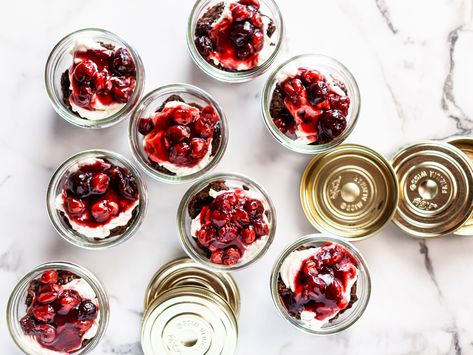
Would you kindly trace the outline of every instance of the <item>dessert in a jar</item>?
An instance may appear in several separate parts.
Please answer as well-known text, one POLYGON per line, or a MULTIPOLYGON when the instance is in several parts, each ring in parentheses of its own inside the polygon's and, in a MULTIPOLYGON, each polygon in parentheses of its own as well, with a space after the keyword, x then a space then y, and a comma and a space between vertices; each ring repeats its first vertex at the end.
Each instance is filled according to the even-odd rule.
POLYGON ((7 318, 10 331, 15 341, 22 350, 29 354, 78 354, 90 352, 96 345, 104 333, 108 320, 108 298, 102 286, 93 274, 77 265, 63 262, 43 264, 38 267, 21 280, 11 295, 8 307, 7 318))
POLYGON ((122 157, 114 153, 105 151, 85 151, 70 158, 54 173, 48 193, 48 210, 54 226, 61 235, 74 244, 88 248, 98 248, 113 245, 123 241, 130 237, 141 223, 146 207, 146 190, 142 180, 135 168, 122 157))
POLYGON ((68 121, 81 127, 98 128, 109 126, 118 122, 129 114, 138 101, 143 89, 144 71, 140 58, 134 49, 117 36, 107 31, 95 29, 86 29, 72 33, 60 41, 53 50, 46 65, 46 84, 50 98, 57 112, 68 121))
POLYGON ((261 257, 267 251, 274 237, 276 225, 275 212, 270 198, 262 188, 249 178, 235 174, 217 174, 197 183, 189 189, 180 204, 178 215, 179 230, 181 241, 187 253, 196 260, 216 269, 237 269, 248 265, 261 257))
POLYGON ((275 2, 271 0, 235 0, 215 1, 203 0, 197 2, 191 14, 187 39, 189 48, 194 61, 207 73, 217 79, 225 81, 244 81, 261 74, 272 64, 280 49, 283 32, 283 27, 281 15, 275 2))
POLYGON ((280 313, 291 323, 300 329, 313 334, 331 334, 342 330, 352 325, 361 315, 366 307, 370 294, 370 279, 366 264, 360 254, 352 245, 337 238, 326 237, 319 235, 311 235, 300 239, 285 250, 276 263, 272 273, 271 285, 273 300, 280 313))
POLYGON ((234 354, 236 348, 238 335, 238 326, 237 321, 240 305, 240 297, 237 285, 229 273, 222 273, 214 272, 200 264, 188 258, 181 258, 172 261, 161 267, 153 277, 146 291, 145 304, 141 332, 141 345, 145 355, 154 355, 193 354, 198 355, 221 354, 234 354))
POLYGON ((358 87, 355 80, 347 68, 334 59, 320 55, 302 55, 291 59, 280 66, 269 78, 264 89, 262 101, 262 109, 266 125, 275 138, 285 146, 293 150, 304 153, 315 153, 327 150, 343 141, 353 128, 358 116, 360 101, 358 87))
POLYGON ((220 160, 226 147, 227 142, 226 121, 223 113, 213 98, 203 91, 193 86, 182 84, 176 84, 160 88, 150 93, 144 98, 135 112, 130 123, 130 139, 133 152, 139 164, 153 177, 162 181, 174 183, 192 180, 210 171, 220 160))

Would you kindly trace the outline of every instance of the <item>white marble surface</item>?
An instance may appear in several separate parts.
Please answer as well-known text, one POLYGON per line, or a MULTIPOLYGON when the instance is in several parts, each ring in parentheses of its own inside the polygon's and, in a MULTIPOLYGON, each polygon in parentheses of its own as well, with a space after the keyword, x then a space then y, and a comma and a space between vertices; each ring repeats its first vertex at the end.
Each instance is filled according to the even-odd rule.
MULTIPOLYGON (((3 3, 0 19, 2 129, 0 133, 0 206, 2 230, 0 250, 0 348, 2 355, 19 353, 8 334, 4 319, 7 299, 18 278, 39 263, 60 259, 74 261, 96 272, 106 285, 111 295, 111 322, 105 337, 93 354, 140 354, 139 329, 144 291, 150 277, 159 266, 172 258, 183 255, 176 236, 175 214, 180 198, 189 185, 170 186, 147 179, 151 196, 148 214, 139 232, 124 245, 105 251, 85 251, 68 244, 55 233, 48 219, 45 206, 45 193, 52 172, 68 155, 90 148, 109 148, 130 157, 126 124, 96 132, 76 128, 66 123, 55 114, 47 98, 43 82, 44 64, 51 48, 62 36, 78 28, 97 26, 116 32, 135 46, 141 54, 147 73, 146 89, 173 82, 188 82, 204 88, 216 97, 226 111, 230 124, 230 140, 226 154, 216 171, 236 171, 250 175, 265 186, 273 198, 279 214, 277 237, 268 254, 253 267, 235 274, 242 296, 238 355, 353 354, 473 354, 473 277, 473 239, 446 237, 425 242, 406 237, 393 224, 371 239, 357 243, 371 267, 373 286, 372 300, 362 319, 350 329, 338 335, 320 338, 301 334, 280 318, 273 307, 268 286, 271 266, 276 257, 288 243, 314 230, 304 217, 298 199, 298 185, 302 170, 310 158, 286 150, 272 139, 263 124, 259 107, 259 94, 266 76, 246 84, 231 86, 219 83, 205 76, 191 61, 186 48, 184 35, 187 17, 193 0, 169 1, 106 1, 20 0, 3 3)), ((352 70, 361 88, 362 108, 360 120, 349 141, 367 144, 389 157, 405 144, 424 139, 441 139, 457 135, 470 135, 473 128, 473 102, 471 92, 473 50, 472 3, 468 0, 279 0, 287 26, 286 47, 280 59, 304 52, 321 52, 336 57, 352 70)))

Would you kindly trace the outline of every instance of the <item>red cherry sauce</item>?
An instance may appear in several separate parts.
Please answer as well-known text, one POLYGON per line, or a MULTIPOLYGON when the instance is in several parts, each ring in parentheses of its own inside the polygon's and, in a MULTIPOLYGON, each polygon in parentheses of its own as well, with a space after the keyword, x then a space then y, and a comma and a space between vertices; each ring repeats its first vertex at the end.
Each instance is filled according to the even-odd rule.
POLYGON ((335 243, 328 242, 318 250, 310 257, 304 260, 299 271, 295 277, 295 293, 285 293, 281 297, 285 306, 291 314, 296 314, 303 311, 309 311, 316 314, 315 318, 319 320, 324 320, 332 318, 341 311, 348 307, 350 300, 350 295, 349 284, 358 274, 356 259, 343 247, 335 243))
POLYGON ((263 48, 265 39, 264 30, 261 13, 259 11, 259 1, 239 1, 229 5, 229 13, 218 21, 209 32, 209 37, 212 42, 214 50, 210 52, 208 60, 216 59, 224 68, 231 70, 247 70, 257 67, 259 63, 259 54, 263 48))
POLYGON ((350 102, 349 96, 341 95, 341 90, 336 90, 325 76, 316 70, 311 70, 304 68, 300 68, 296 74, 288 77, 283 81, 279 85, 284 98, 284 105, 288 113, 280 117, 273 117, 274 124, 284 133, 290 137, 295 138, 295 131, 303 132, 311 143, 322 144, 330 142, 341 134, 346 129, 346 117, 348 113, 350 102))
POLYGON ((104 48, 102 49, 94 49, 78 50, 73 53, 73 64, 69 70, 72 89, 69 100, 79 107, 89 110, 95 110, 98 104, 105 106, 127 103, 132 95, 136 85, 136 71, 135 64, 128 49, 121 48, 114 50, 104 48))
POLYGON ((219 117, 215 109, 211 106, 207 106, 202 108, 175 101, 171 104, 167 103, 161 111, 156 113, 152 119, 146 118, 142 118, 139 123, 139 130, 141 134, 145 136, 143 142, 145 151, 150 160, 155 163, 160 164, 167 162, 171 163, 179 167, 192 167, 198 164, 208 152, 211 147, 212 138, 219 122, 219 117))
POLYGON ((265 209, 263 204, 260 200, 249 197, 243 189, 236 189, 230 192, 225 192, 219 195, 207 205, 203 207, 199 215, 201 225, 201 229, 196 232, 197 242, 199 246, 208 254, 211 262, 218 264, 232 265, 238 262, 247 247, 263 236, 269 234, 269 227, 264 217, 265 209))
POLYGON ((58 283, 58 274, 68 277, 72 276, 77 279, 77 276, 67 271, 60 271, 48 270, 43 275, 49 274, 54 276, 54 278, 45 279, 44 277, 32 281, 28 293, 28 298, 30 302, 27 310, 27 314, 20 320, 20 324, 24 333, 34 337, 41 346, 54 351, 70 353, 78 350, 82 348, 83 336, 95 323, 99 312, 98 304, 88 299, 83 298, 79 293, 74 290, 68 290, 62 283, 58 283))
POLYGON ((138 187, 134 176, 126 168, 120 167, 101 159, 97 159, 94 163, 80 166, 76 172, 70 174, 64 182, 63 191, 64 208, 68 218, 78 224, 92 228, 96 228, 106 224, 121 213, 126 211, 132 207, 139 198, 138 187))

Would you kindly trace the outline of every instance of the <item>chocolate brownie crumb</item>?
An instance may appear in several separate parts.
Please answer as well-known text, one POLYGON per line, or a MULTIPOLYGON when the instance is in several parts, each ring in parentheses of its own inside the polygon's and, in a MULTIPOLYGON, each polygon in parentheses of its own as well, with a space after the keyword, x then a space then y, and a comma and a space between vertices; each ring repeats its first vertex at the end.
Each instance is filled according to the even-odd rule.
POLYGON ((287 109, 284 103, 284 100, 285 96, 279 84, 277 84, 273 92, 273 93, 270 104, 270 114, 273 119, 287 115, 290 115, 290 113, 287 109))
POLYGON ((251 189, 246 185, 242 185, 243 190, 248 191, 251 189))
POLYGON ((56 282, 60 285, 65 285, 75 279, 79 279, 80 277, 74 273, 70 272, 71 271, 60 270, 58 272, 57 270, 58 276, 58 282, 56 282))
POLYGON ((70 87, 69 70, 66 70, 61 76, 60 83, 63 102, 68 109, 72 111, 72 107, 70 103, 69 99, 71 92, 70 87))
POLYGON ((25 300, 25 303, 28 308, 32 303, 35 296, 37 290, 39 286, 39 281, 36 279, 34 279, 30 281, 29 286, 27 292, 27 296, 25 300))
POLYGON ((114 47, 116 46, 110 43, 106 43, 99 41, 98 43, 104 48, 109 50, 114 51, 116 47, 114 47))
POLYGON ((189 216, 193 219, 197 217, 200 213, 203 207, 211 203, 214 198, 209 194, 210 190, 218 191, 229 190, 229 188, 222 179, 211 183, 192 197, 191 201, 189 203, 188 210, 189 216))
POLYGON ((275 31, 276 31, 276 27, 272 19, 267 16, 266 17, 271 21, 268 24, 267 30, 266 33, 269 38, 271 38, 275 31))
POLYGON ((167 103, 174 101, 182 102, 185 103, 184 99, 181 96, 174 94, 168 97, 155 112, 158 113, 162 111, 167 103))
POLYGON ((220 2, 207 10, 202 17, 200 17, 196 24, 195 35, 198 37, 204 36, 208 37, 210 31, 214 22, 220 18, 225 8, 225 2, 220 2))

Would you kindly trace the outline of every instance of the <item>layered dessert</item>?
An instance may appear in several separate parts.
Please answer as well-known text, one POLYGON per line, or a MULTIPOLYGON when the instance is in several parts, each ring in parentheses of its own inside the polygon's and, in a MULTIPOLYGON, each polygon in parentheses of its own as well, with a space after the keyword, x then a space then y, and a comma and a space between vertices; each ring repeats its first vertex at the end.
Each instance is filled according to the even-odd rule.
POLYGON ((221 135, 220 118, 215 108, 210 105, 203 107, 194 103, 186 103, 179 95, 170 95, 152 117, 141 118, 138 123, 138 131, 143 137, 143 149, 148 158, 149 165, 161 173, 174 176, 184 176, 193 174, 205 168, 216 154, 221 143, 221 135))
POLYGON ((350 252, 339 244, 329 242, 319 247, 301 247, 291 253, 286 257, 279 270, 278 287, 279 296, 289 315, 301 322, 304 327, 311 329, 319 329, 333 322, 343 313, 352 307, 357 300, 356 290, 359 271, 356 260, 350 252))
POLYGON ((69 69, 64 72, 61 78, 61 88, 65 105, 73 112, 84 119, 95 121, 107 118, 120 111, 127 103, 135 90, 136 82, 136 66, 131 54, 127 48, 117 48, 114 44, 98 42, 86 38, 76 41, 71 51, 73 62, 69 69))
POLYGON ((264 197, 260 192, 250 189, 245 185, 238 187, 230 187, 223 181, 217 181, 211 183, 193 197, 188 206, 188 212, 191 219, 190 233, 200 251, 209 259, 211 263, 227 265, 244 264, 255 258, 268 242, 271 225, 269 221, 270 209, 264 197))
POLYGON ((26 315, 19 322, 30 348, 35 350, 34 354, 49 354, 53 353, 68 354, 80 350, 90 342, 97 334, 100 320, 100 306, 96 294, 87 281, 72 272, 60 270, 47 270, 38 279, 33 279, 30 283, 25 301, 27 309, 26 315))
POLYGON ((240 0, 238 1, 223 1, 207 9, 197 22, 194 41, 201 56, 209 63, 219 69, 232 72, 254 69, 264 63, 271 55, 275 47, 272 38, 277 30, 272 19, 260 11, 260 2, 256 0, 240 0))
POLYGON ((317 145, 329 143, 334 140, 344 132, 347 127, 347 117, 350 106, 350 101, 345 84, 322 71, 306 68, 298 68, 289 72, 279 73, 276 78, 277 83, 273 92, 270 104, 270 115, 275 125, 280 131, 293 140, 305 144, 317 145))
POLYGON ((126 168, 119 166, 104 158, 89 158, 81 161, 69 171, 68 175, 64 180, 61 192, 56 196, 56 207, 62 216, 67 226, 82 235, 90 239, 100 240, 111 237, 122 235, 134 221, 138 214, 139 194, 137 182, 133 174, 126 168))

